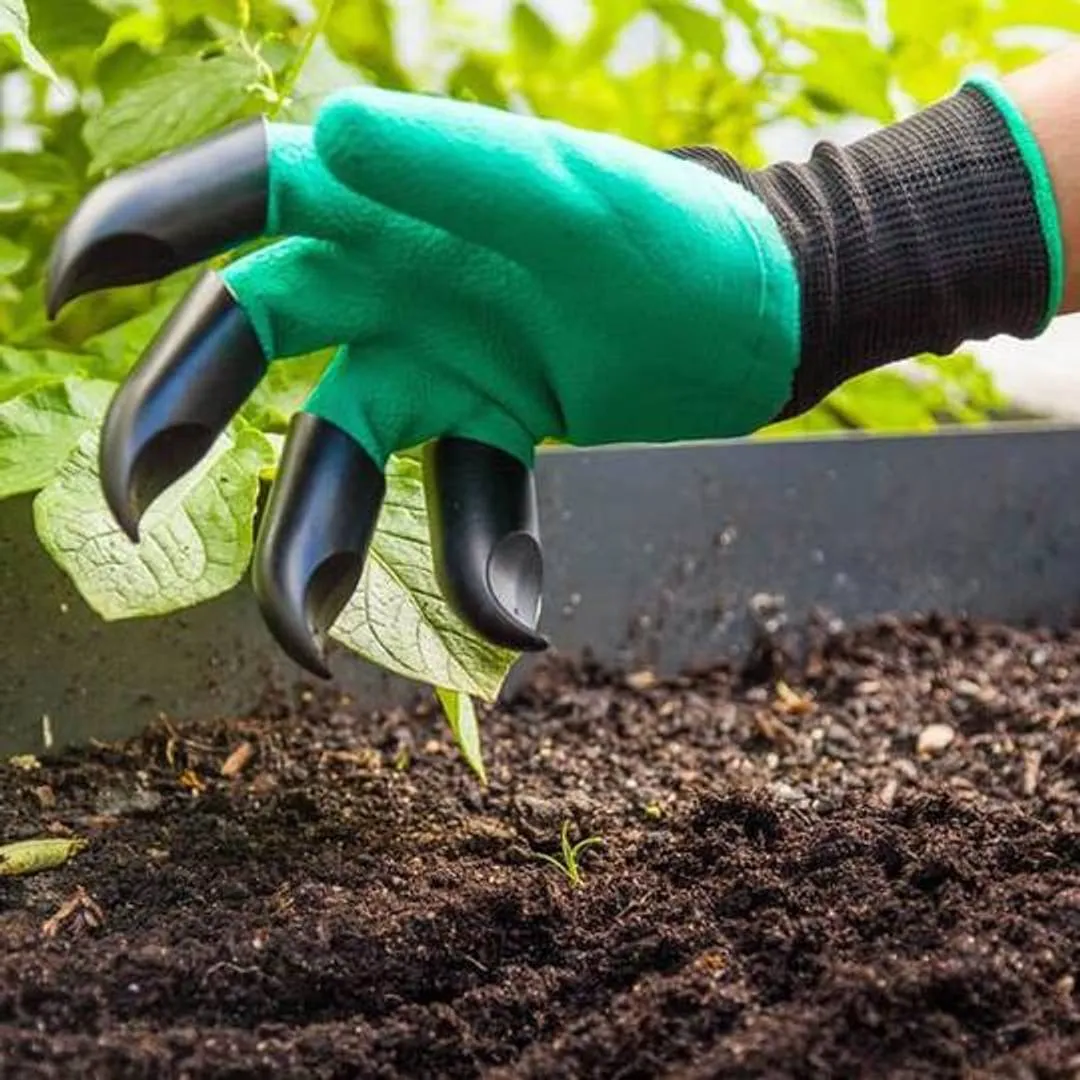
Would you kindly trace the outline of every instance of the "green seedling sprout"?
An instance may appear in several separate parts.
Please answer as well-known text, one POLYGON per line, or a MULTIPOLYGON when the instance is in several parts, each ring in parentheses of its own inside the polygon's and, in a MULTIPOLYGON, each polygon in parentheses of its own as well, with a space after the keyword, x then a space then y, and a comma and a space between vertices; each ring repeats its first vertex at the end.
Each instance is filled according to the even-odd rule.
POLYGON ((600 837, 588 837, 572 845, 569 838, 570 820, 565 820, 561 832, 561 858, 540 852, 532 852, 533 857, 548 863, 565 875, 572 887, 579 887, 584 884, 580 868, 581 855, 590 847, 604 843, 600 837))

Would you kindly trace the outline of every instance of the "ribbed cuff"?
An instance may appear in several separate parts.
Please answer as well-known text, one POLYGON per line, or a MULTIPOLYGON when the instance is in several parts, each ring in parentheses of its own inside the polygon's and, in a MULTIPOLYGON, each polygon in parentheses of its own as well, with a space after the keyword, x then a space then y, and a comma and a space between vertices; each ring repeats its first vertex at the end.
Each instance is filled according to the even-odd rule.
POLYGON ((1060 304, 1063 277, 1060 227, 1047 169, 1031 131, 1002 88, 989 80, 972 80, 947 99, 844 147, 820 142, 805 164, 782 163, 751 173, 725 153, 703 147, 673 151, 735 180, 759 196, 775 216, 797 262, 801 291, 802 351, 791 398, 778 419, 805 412, 843 382, 870 369, 923 353, 947 354, 967 340, 982 340, 1004 333, 1025 339, 1040 334, 1060 304))

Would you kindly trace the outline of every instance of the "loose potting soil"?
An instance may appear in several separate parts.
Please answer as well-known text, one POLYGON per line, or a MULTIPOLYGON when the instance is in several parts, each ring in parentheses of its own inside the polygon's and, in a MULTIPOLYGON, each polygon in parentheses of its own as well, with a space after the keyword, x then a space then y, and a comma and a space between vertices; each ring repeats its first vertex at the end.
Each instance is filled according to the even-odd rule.
POLYGON ((164 721, 137 741, 0 767, 0 840, 78 834, 90 843, 57 870, 0 878, 0 1076, 77 1078, 614 1077, 1074 1077, 1080 1075, 1080 1019, 1076 982, 1080 943, 1080 636, 928 619, 825 634, 797 664, 764 647, 749 665, 660 681, 650 674, 548 664, 512 702, 481 713, 490 784, 485 791, 463 765, 433 706, 371 714, 359 704, 310 690, 293 702, 268 693, 250 715, 203 727, 164 721), (579 887, 535 853, 557 854, 564 820, 571 839, 602 838, 582 854, 579 887))

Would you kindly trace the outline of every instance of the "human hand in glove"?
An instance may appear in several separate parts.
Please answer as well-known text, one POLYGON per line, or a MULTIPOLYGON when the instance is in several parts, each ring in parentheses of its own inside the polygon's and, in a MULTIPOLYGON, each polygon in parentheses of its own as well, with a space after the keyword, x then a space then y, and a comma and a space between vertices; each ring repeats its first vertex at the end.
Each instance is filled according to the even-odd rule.
POLYGON ((276 242, 202 277, 176 309, 118 393, 104 422, 101 474, 108 505, 133 540, 148 504, 199 461, 275 361, 337 345, 334 360, 293 421, 253 558, 253 581, 267 624, 289 655, 325 676, 324 637, 358 583, 384 493, 383 469, 389 454, 423 445, 436 570, 445 595, 466 622, 495 644, 538 650, 543 568, 532 473, 536 445, 548 437, 579 446, 737 437, 808 408, 859 371, 922 351, 946 352, 971 337, 1037 334, 1060 304, 1063 256, 1049 172, 1017 108, 997 84, 980 83, 847 149, 822 144, 808 163, 748 172, 718 149, 655 151, 620 138, 443 99, 363 88, 328 99, 312 127, 254 121, 111 178, 87 197, 56 244, 48 288, 50 310, 97 288, 149 281, 260 236, 276 242))

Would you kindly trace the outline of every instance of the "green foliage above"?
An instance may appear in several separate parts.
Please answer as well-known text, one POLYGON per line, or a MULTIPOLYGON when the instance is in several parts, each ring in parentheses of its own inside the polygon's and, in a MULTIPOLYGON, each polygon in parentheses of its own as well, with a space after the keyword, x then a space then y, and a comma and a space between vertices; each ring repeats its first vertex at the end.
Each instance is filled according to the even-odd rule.
MULTIPOLYGON (((694 141, 722 144, 751 166, 765 163, 764 137, 779 124, 819 125, 850 117, 881 124, 950 90, 973 63, 1011 68, 1038 55, 1024 37, 1027 28, 1080 30, 1080 5, 1072 0, 884 0, 885 26, 873 26, 863 0, 593 0, 585 28, 571 36, 523 0, 514 4, 504 25, 482 25, 447 0, 435 0, 409 29, 393 0, 321 0, 305 16, 291 0, 0 0, 0 497, 37 491, 34 519, 42 542, 95 610, 106 619, 144 616, 191 606, 236 586, 246 571, 261 479, 272 478, 287 418, 328 358, 324 353, 277 367, 202 467, 153 509, 146 542, 136 550, 111 526, 95 483, 97 423, 115 388, 200 267, 156 285, 116 290, 73 303, 54 325, 44 317, 44 262, 56 233, 83 195, 104 176, 259 112, 285 119, 309 120, 328 91, 356 82, 445 94, 615 132, 660 148, 694 141), (405 54, 403 28, 422 43, 405 54), (638 57, 627 62, 628 42, 637 42, 638 57)), ((436 686, 455 724, 467 732, 466 758, 480 760, 469 695, 493 699, 515 657, 482 644, 435 598, 418 461, 405 456, 391 463, 390 494, 365 578, 334 632, 339 641, 374 662, 436 686)), ((809 415, 763 434, 777 436, 845 428, 926 430, 942 422, 985 422, 1004 402, 971 357, 918 358, 913 375, 889 368, 854 381, 809 415)))

